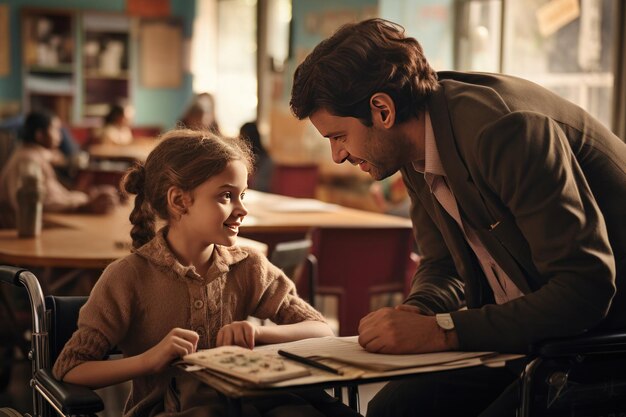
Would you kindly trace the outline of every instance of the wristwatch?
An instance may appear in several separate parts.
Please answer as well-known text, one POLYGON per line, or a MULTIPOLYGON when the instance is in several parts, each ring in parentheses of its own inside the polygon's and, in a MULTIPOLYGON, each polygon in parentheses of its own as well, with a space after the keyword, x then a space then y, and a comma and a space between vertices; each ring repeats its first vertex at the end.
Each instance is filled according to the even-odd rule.
POLYGON ((445 330, 452 330, 455 328, 454 323, 450 314, 448 313, 444 313, 442 314, 437 314, 435 315, 436 321, 439 327, 445 330))

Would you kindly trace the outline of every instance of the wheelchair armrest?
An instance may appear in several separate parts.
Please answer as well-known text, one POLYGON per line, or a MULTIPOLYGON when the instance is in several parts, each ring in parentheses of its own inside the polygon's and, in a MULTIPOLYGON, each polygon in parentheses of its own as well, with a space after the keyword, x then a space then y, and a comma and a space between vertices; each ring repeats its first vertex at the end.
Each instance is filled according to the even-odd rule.
POLYGON ((626 353, 626 331, 615 331, 611 332, 601 332, 588 333, 568 338, 550 339, 542 342, 532 348, 531 350, 533 354, 545 357, 572 356, 579 355, 599 354, 622 353, 626 353))
POLYGON ((104 410, 104 405, 101 398, 93 391, 86 387, 66 383, 56 380, 52 375, 51 371, 46 369, 39 369, 34 375, 34 383, 45 392, 48 401, 50 401, 64 413, 69 415, 92 414, 104 410))

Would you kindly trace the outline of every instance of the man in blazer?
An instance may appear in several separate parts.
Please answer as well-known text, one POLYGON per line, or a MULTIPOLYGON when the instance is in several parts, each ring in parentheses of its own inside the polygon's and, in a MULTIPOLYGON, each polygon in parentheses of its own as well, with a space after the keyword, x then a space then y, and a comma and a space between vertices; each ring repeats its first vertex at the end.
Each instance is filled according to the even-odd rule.
MULTIPOLYGON (((626 326, 626 145, 584 110, 533 83, 509 76, 479 73, 433 72, 415 38, 405 38, 402 27, 378 18, 346 26, 318 45, 295 72, 290 108, 300 120, 308 117, 321 134, 329 139, 335 163, 351 162, 379 181, 400 169, 412 200, 411 216, 421 263, 413 282, 411 294, 402 306, 378 310, 361 319, 358 342, 370 352, 405 353, 451 350, 480 350, 525 353, 532 344, 547 338, 579 334, 594 329, 626 326)), ((370 404, 367 415, 438 415, 513 415, 514 400, 510 390, 500 395, 517 377, 506 370, 471 369, 444 373, 387 385, 370 404)))

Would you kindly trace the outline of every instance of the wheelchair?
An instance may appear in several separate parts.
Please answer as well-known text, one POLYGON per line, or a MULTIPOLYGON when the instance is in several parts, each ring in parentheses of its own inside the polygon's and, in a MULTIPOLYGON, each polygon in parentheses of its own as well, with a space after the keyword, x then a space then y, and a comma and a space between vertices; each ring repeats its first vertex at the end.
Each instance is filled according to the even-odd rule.
MULTIPOLYGON (((25 288, 29 298, 32 317, 31 322, 32 327, 31 346, 27 356, 32 363, 32 373, 30 384, 32 391, 32 417, 46 417, 59 415, 70 416, 92 416, 105 409, 103 401, 95 392, 85 387, 60 382, 52 376, 51 367, 65 344, 76 328, 78 312, 88 297, 65 297, 49 296, 45 298, 36 276, 26 269, 9 266, 0 266, 0 282, 25 288)), ((0 408, 0 417, 17 417, 23 414, 9 408, 0 408)))

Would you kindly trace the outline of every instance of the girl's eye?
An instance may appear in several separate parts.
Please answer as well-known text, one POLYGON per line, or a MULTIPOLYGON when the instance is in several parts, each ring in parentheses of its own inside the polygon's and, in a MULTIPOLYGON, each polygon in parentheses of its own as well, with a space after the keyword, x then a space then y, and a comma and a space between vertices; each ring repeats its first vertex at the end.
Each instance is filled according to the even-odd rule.
POLYGON ((232 196, 231 192, 225 192, 222 196, 226 199, 231 199, 232 197, 232 196))
POLYGON ((245 196, 245 192, 240 194, 240 199, 243 200, 245 196))

